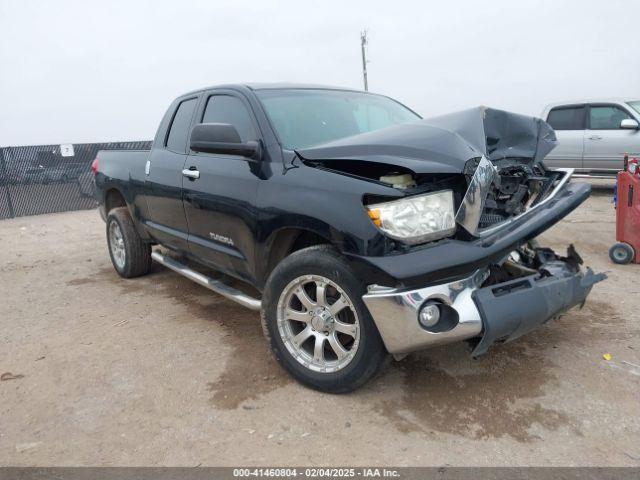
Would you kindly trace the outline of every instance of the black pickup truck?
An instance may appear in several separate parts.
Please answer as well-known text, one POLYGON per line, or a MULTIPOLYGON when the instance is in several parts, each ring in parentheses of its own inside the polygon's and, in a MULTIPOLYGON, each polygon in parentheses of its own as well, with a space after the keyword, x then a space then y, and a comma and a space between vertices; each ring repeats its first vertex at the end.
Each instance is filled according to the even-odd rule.
POLYGON ((398 358, 418 349, 466 340, 477 357, 495 343, 513 340, 571 308, 583 304, 593 284, 605 277, 581 267, 582 261, 571 245, 565 257, 536 244, 535 238, 581 204, 591 194, 589 185, 570 182, 571 170, 548 170, 542 160, 557 143, 553 129, 540 119, 482 107, 425 120, 405 106, 385 96, 344 89, 295 85, 225 85, 192 92, 175 99, 162 120, 150 151, 101 151, 92 166, 100 210, 106 222, 107 243, 114 268, 126 279, 148 273, 154 260, 242 305, 260 311, 264 332, 277 359, 299 382, 327 392, 343 392, 355 389, 373 376, 390 354, 398 358), (242 281, 251 289, 234 288, 204 271, 214 269, 242 281))

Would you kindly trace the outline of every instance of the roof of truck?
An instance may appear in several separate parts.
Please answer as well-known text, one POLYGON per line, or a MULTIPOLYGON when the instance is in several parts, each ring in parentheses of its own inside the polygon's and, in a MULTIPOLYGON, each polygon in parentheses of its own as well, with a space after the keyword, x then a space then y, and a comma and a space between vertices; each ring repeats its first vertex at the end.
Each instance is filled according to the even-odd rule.
POLYGON ((336 90, 369 93, 355 88, 331 86, 315 84, 294 83, 282 82, 266 82, 262 83, 258 82, 252 82, 248 83, 240 83, 215 85, 197 89, 186 93, 186 95, 197 93, 208 90, 225 88, 230 89, 247 88, 252 90, 275 89, 313 89, 336 90))

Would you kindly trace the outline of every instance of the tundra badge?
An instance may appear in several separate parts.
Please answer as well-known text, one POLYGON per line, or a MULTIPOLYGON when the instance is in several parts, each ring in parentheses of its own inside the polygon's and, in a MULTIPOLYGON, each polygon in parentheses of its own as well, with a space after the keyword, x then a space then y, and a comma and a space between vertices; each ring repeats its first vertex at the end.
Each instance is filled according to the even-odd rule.
POLYGON ((230 238, 210 231, 209 235, 212 240, 227 244, 228 245, 233 246, 234 244, 233 240, 230 238))

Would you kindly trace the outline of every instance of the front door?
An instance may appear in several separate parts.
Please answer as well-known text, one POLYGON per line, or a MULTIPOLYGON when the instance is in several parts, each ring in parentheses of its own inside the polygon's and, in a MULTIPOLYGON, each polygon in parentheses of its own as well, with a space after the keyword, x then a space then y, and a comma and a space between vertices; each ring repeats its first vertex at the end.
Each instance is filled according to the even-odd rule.
POLYGON ((590 106, 588 118, 588 129, 585 136, 584 167, 593 170, 606 170, 614 172, 622 170, 624 154, 627 153, 631 156, 637 155, 640 150, 640 134, 637 130, 620 128, 621 121, 625 119, 634 119, 628 112, 618 105, 610 104, 595 104, 590 106))
POLYGON ((173 248, 184 251, 188 250, 187 238, 188 234, 187 222, 182 199, 183 169, 187 158, 186 149, 187 138, 198 99, 196 97, 186 99, 178 103, 166 134, 161 145, 154 145, 145 168, 147 203, 149 211, 149 218, 144 221, 151 235, 160 243, 173 248))
MULTIPOLYGON (((189 229, 189 247, 191 254, 199 260, 217 269, 248 281, 253 282, 254 245, 256 218, 255 210, 258 181, 251 164, 246 158, 236 155, 200 153, 192 152, 188 157, 185 168, 199 173, 198 178, 185 177, 183 184, 184 205, 189 229)), ((242 141, 259 140, 259 134, 250 107, 243 98, 231 92, 213 92, 202 104, 196 123, 224 123, 233 125, 237 130, 242 141)))

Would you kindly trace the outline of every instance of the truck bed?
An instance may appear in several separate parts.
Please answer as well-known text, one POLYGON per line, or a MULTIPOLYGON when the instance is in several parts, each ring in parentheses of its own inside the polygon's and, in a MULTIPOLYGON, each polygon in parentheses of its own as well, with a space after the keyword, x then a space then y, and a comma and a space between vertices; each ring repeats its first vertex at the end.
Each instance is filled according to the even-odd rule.
POLYGON ((145 165, 151 150, 100 150, 97 155, 100 171, 109 177, 114 178, 136 180, 144 181, 145 173, 145 165))

